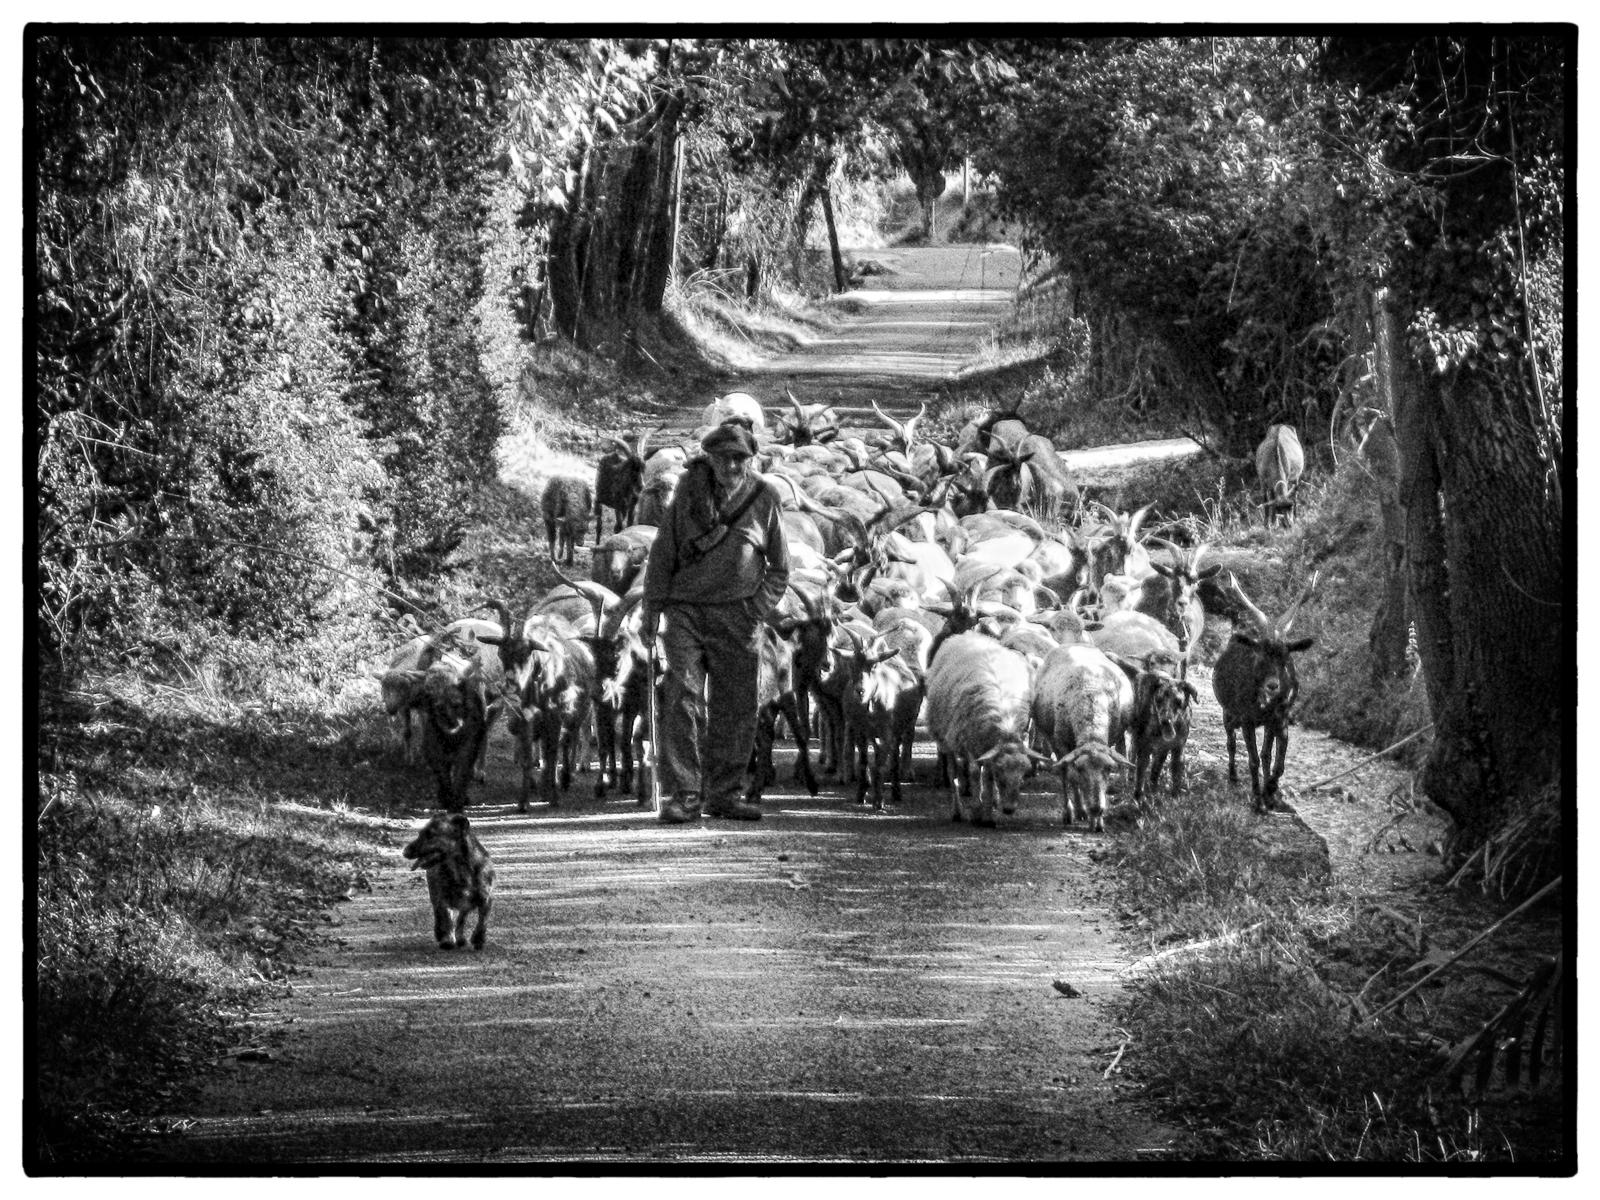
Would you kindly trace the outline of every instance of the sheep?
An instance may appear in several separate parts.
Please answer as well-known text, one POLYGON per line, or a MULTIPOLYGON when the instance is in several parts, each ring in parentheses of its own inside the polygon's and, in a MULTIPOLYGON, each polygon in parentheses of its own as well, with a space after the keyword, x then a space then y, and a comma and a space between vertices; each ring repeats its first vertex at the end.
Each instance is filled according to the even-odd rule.
POLYGON ((1089 819, 1094 832, 1103 832, 1107 775, 1118 766, 1133 766, 1118 749, 1134 716, 1135 692, 1127 671, 1098 649, 1085 645, 1066 645, 1052 650, 1040 665, 1035 681, 1031 707, 1035 728, 1058 756, 1052 765, 1060 771, 1063 796, 1063 825, 1071 825, 1075 817, 1089 819))
POLYGON ((594 581, 619 595, 625 594, 642 571, 657 533, 656 526, 635 523, 609 536, 600 543, 593 556, 591 574, 594 581))
POLYGON ((1183 657, 1177 637, 1158 621, 1144 613, 1124 611, 1110 614, 1099 627, 1089 629, 1085 635, 1088 643, 1107 653, 1115 653, 1132 660, 1145 659, 1156 653, 1163 653, 1177 659, 1183 657))
POLYGON ((883 774, 888 759, 892 803, 901 804, 902 763, 908 758, 922 699, 922 677, 916 663, 917 646, 925 650, 929 639, 925 629, 912 621, 896 632, 912 636, 904 652, 881 633, 869 638, 849 633, 850 650, 844 661, 848 681, 843 694, 843 710, 852 752, 857 755, 857 803, 865 803, 868 781, 868 749, 872 751, 871 786, 875 810, 883 811, 883 774))
POLYGON ((1295 427, 1283 424, 1272 424, 1255 452, 1255 459, 1264 523, 1292 523, 1295 513, 1297 495, 1305 463, 1303 449, 1295 427))
POLYGON ((767 423, 760 403, 748 393, 731 392, 713 401, 704 410, 703 426, 714 427, 730 419, 738 419, 748 422, 751 432, 762 437, 768 433, 767 423))
POLYGON ((1190 704, 1198 701, 1198 694, 1193 685, 1176 674, 1177 664, 1169 655, 1152 655, 1139 670, 1134 681, 1134 716, 1129 730, 1135 767, 1134 802, 1142 802, 1147 776, 1153 790, 1170 756, 1169 782, 1171 794, 1175 796, 1187 786, 1183 758, 1190 727, 1190 704))
POLYGON ((960 777, 977 765, 975 826, 994 828, 996 798, 1003 812, 1011 815, 1018 805, 1022 780, 1034 762, 1049 761, 1027 748, 1027 730, 1032 699, 1030 672, 1025 659, 984 634, 969 631, 946 639, 933 657, 927 680, 927 725, 942 755, 955 764, 949 775, 951 782, 952 820, 962 821, 960 777))
POLYGON ((434 917, 434 933, 439 949, 450 950, 467 943, 465 928, 468 917, 475 911, 478 916, 470 944, 474 950, 482 950, 485 943, 495 874, 489 854, 472 830, 467 816, 457 815, 433 817, 402 851, 403 857, 412 861, 412 869, 425 869, 434 917))
POLYGON ((587 482, 575 478, 552 477, 545 485, 541 498, 541 506, 550 556, 569 564, 573 562, 576 545, 582 542, 590 512, 593 506, 593 494, 587 482))
POLYGON ((1291 655, 1308 649, 1315 641, 1309 636, 1290 641, 1288 635, 1301 607, 1318 582, 1315 573, 1288 611, 1272 622, 1246 598, 1231 572, 1229 584, 1256 627, 1248 631, 1237 629, 1213 669, 1213 691, 1222 709, 1228 748, 1230 782, 1237 783, 1236 758, 1236 732, 1243 729, 1249 761, 1255 811, 1265 814, 1278 806, 1279 781, 1282 775, 1298 682, 1291 655), (1263 729, 1262 750, 1257 749, 1257 728, 1263 729), (1261 757, 1266 759, 1264 784, 1261 757))

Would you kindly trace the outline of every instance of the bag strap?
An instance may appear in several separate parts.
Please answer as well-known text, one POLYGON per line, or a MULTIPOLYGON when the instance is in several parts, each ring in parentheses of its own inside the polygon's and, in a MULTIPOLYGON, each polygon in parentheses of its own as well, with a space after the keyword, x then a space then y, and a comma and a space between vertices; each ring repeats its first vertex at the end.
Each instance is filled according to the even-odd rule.
POLYGON ((757 481, 746 498, 730 513, 719 512, 716 525, 691 540, 687 548, 691 553, 690 562, 698 561, 723 541, 731 531, 732 525, 748 511, 762 491, 762 484, 757 481))

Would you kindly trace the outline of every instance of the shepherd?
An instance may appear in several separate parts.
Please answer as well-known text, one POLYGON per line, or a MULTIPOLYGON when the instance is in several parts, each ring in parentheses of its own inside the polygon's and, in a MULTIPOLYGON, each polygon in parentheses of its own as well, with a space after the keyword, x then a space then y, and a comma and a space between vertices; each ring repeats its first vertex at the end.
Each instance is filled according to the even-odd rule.
POLYGON ((785 593, 790 567, 777 491, 751 469, 757 446, 749 423, 736 418, 725 421, 702 438, 703 455, 690 462, 660 527, 645 570, 641 638, 652 649, 660 622, 666 684, 656 756, 666 794, 658 819, 669 824, 693 823, 705 812, 717 818, 760 820, 760 808, 742 797, 756 731, 761 624, 785 593))

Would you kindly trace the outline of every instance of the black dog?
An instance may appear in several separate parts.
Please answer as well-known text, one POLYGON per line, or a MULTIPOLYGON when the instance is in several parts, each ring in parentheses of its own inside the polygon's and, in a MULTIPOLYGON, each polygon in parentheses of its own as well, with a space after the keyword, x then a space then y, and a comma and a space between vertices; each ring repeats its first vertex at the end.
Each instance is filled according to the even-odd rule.
POLYGON ((425 868, 434 915, 434 934, 441 949, 450 950, 466 943, 465 926, 469 914, 475 909, 479 916, 470 942, 475 950, 481 950, 485 942, 494 872, 488 853, 472 831, 467 817, 459 814, 435 816, 403 851, 404 857, 414 861, 412 869, 425 868))

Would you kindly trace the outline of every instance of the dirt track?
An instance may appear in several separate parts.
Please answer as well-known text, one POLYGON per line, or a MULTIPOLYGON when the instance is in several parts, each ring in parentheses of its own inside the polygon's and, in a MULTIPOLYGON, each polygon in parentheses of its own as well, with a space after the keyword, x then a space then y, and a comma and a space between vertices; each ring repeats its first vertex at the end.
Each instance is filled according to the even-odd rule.
MULTIPOLYGON (((706 820, 699 828, 663 827, 629 798, 594 801, 583 777, 560 808, 517 814, 509 742, 498 732, 491 748, 491 776, 470 813, 500 876, 487 950, 442 953, 432 946, 425 882, 397 854, 423 813, 394 814, 392 865, 339 913, 335 936, 262 1026, 265 1054, 230 1058, 160 1151, 169 1161, 266 1167, 286 1163, 659 1163, 1160 1161, 1174 1152, 1174 1133, 1153 1121, 1112 1066, 1125 1039, 1110 1015, 1132 948, 1109 907, 1110 871, 1093 860, 1106 838, 1059 826, 1059 798, 1041 776, 1017 813, 992 831, 951 824, 945 794, 919 786, 890 814, 862 809, 835 787, 814 798, 793 791, 786 768, 759 824, 706 820)), ((1003 312, 1016 278, 1014 253, 935 250, 896 252, 894 284, 865 298, 857 324, 739 384, 768 394, 788 383, 804 401, 876 395, 902 414, 977 347, 985 323, 1003 312), (977 292, 969 271, 1001 287, 977 292)), ((1196 745, 1193 770, 1217 770, 1217 747, 1196 745)), ((387 796, 351 797, 372 812, 388 812, 387 796)), ((918 770, 931 776, 931 746, 920 743, 918 770)))

